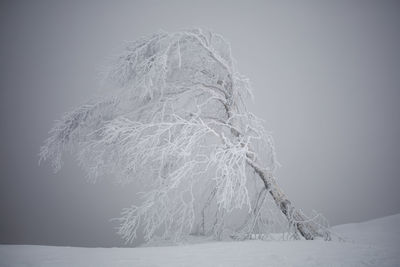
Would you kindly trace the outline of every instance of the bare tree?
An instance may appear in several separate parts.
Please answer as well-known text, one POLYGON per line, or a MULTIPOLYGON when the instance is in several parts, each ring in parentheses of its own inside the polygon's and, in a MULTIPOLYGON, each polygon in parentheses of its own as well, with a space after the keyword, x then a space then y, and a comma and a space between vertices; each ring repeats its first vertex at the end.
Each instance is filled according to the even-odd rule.
POLYGON ((271 135, 265 131, 261 121, 246 109, 246 99, 252 96, 249 80, 238 72, 231 54, 230 44, 220 35, 200 30, 189 30, 175 33, 161 32, 132 43, 127 43, 125 49, 112 63, 107 72, 107 83, 115 89, 112 96, 102 98, 80 107, 66 114, 55 125, 40 152, 41 160, 50 159, 56 171, 62 166, 62 152, 67 149, 76 154, 81 166, 86 170, 89 178, 94 180, 105 174, 111 174, 124 184, 138 178, 143 186, 143 203, 123 210, 120 227, 118 233, 129 243, 135 239, 139 227, 143 227, 146 240, 151 240, 157 236, 177 240, 191 233, 210 235, 220 238, 230 229, 229 235, 238 239, 251 238, 257 229, 260 234, 262 226, 268 225, 268 215, 263 209, 269 202, 265 200, 268 196, 280 211, 293 231, 308 239, 319 237, 330 238, 329 231, 314 218, 308 218, 300 210, 296 209, 279 187, 273 174, 278 164, 271 135), (240 230, 233 230, 227 219, 236 210, 244 211, 246 219, 240 230))

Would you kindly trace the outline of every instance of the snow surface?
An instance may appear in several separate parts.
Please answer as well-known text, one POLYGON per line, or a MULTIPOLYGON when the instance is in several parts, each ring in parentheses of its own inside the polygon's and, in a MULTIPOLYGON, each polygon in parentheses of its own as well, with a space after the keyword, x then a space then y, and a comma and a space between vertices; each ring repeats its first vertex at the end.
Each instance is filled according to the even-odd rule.
POLYGON ((88 248, 21 245, 0 245, 0 266, 122 266, 400 266, 400 214, 390 216, 366 222, 336 226, 332 228, 336 241, 327 242, 322 240, 310 241, 255 241, 233 242, 209 242, 197 244, 191 244, 176 246, 154 247, 124 248, 88 248), (340 235, 345 241, 337 240, 340 235))

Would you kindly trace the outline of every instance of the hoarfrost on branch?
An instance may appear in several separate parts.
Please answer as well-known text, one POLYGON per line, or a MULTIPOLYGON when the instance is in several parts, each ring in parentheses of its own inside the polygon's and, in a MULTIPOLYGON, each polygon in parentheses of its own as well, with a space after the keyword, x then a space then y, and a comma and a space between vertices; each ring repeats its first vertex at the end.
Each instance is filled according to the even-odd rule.
POLYGON ((142 229, 147 241, 152 240, 158 236, 167 239, 179 240, 191 233, 210 235, 221 238, 226 234, 239 239, 250 238, 256 234, 267 234, 274 220, 292 227, 305 238, 310 239, 319 236, 328 236, 329 232, 315 220, 308 221, 306 216, 292 207, 290 202, 277 185, 273 173, 278 165, 271 135, 265 131, 261 121, 246 109, 246 99, 252 96, 249 80, 238 72, 228 42, 220 35, 196 29, 173 33, 161 32, 134 42, 127 43, 123 52, 115 58, 107 72, 107 84, 114 89, 112 96, 102 97, 65 114, 55 125, 40 152, 40 160, 50 160, 56 171, 62 166, 62 152, 68 150, 75 154, 90 179, 94 181, 107 174, 112 174, 120 183, 128 183, 136 178, 143 186, 142 203, 123 210, 118 233, 129 243, 136 238, 138 230, 142 229), (229 223, 229 219, 236 210, 241 211, 246 219, 239 228, 229 223))

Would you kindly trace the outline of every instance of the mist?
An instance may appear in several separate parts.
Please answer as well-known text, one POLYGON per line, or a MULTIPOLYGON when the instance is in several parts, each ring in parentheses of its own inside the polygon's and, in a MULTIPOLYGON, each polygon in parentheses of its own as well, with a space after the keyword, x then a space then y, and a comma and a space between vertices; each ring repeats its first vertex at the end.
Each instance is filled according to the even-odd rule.
POLYGON ((400 147, 399 104, 400 90, 399 17, 400 5, 394 1, 304 1, 300 2, 264 1, 220 2, 206 1, 197 2, 179 1, 71 1, 3 1, 0 5, 1 53, 0 106, 1 139, 0 162, 0 243, 81 246, 126 246, 115 232, 115 222, 109 220, 119 216, 120 210, 138 201, 136 183, 125 186, 114 185, 107 177, 95 184, 89 183, 74 158, 68 156, 61 172, 55 173, 48 164, 38 165, 38 152, 55 120, 65 112, 108 90, 102 84, 102 69, 125 41, 132 41, 160 30, 173 31, 195 27, 209 29, 221 34, 231 43, 233 55, 241 72, 249 77, 253 87, 254 99, 250 106, 251 111, 264 120, 266 127, 273 135, 281 168, 276 173, 279 183, 296 205, 307 211, 316 210, 324 214, 332 225, 362 221, 400 212, 399 178, 400 147))

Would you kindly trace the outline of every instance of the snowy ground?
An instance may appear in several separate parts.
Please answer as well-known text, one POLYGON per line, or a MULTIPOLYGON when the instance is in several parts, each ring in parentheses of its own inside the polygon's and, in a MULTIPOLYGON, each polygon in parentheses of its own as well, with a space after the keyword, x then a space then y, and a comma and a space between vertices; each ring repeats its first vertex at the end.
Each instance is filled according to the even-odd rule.
POLYGON ((85 248, 18 245, 0 245, 0 266, 116 266, 400 266, 400 214, 361 223, 341 225, 332 228, 335 233, 345 238, 346 242, 333 241, 329 242, 321 241, 256 241, 234 242, 214 242, 177 246, 129 248, 85 248))

